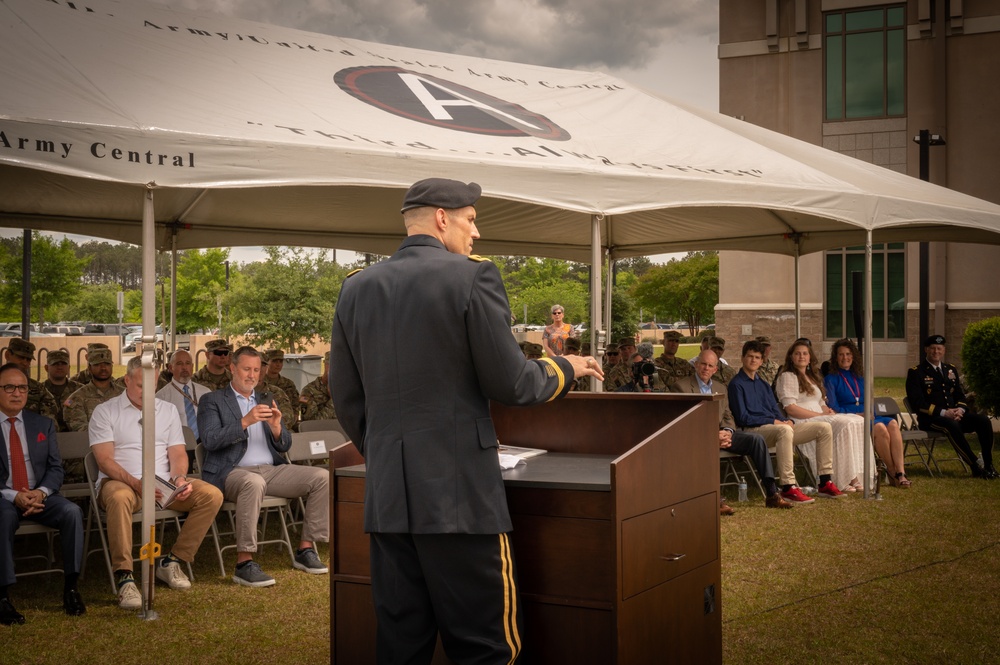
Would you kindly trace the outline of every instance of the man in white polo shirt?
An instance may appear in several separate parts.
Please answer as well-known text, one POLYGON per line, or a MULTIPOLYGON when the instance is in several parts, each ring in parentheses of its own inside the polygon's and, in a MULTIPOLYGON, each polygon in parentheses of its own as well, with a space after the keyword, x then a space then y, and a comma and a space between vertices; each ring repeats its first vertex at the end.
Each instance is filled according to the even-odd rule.
MULTIPOLYGON (((95 407, 89 426, 90 444, 100 470, 98 501, 107 514, 107 531, 120 608, 132 610, 141 608, 141 596, 134 582, 132 571, 132 514, 141 508, 142 444, 142 370, 140 357, 133 357, 127 365, 125 392, 95 407)), ((188 514, 170 554, 161 558, 156 567, 156 577, 172 588, 190 589, 190 581, 181 569, 180 562, 191 563, 223 500, 220 490, 207 483, 186 477, 188 461, 179 414, 175 406, 157 398, 155 405, 155 473, 176 485, 185 487, 169 507, 188 514)))

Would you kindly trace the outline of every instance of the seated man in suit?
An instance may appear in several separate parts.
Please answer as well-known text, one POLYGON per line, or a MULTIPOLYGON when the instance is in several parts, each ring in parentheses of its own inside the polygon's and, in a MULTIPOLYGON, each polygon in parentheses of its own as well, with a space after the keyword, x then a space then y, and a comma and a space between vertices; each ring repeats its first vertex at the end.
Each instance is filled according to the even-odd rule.
POLYGON ((205 454, 202 477, 222 490, 227 499, 236 503, 237 564, 233 580, 239 584, 256 587, 272 586, 276 582, 252 559, 257 547, 257 523, 262 499, 267 495, 289 498, 306 497, 302 536, 293 566, 307 573, 324 574, 327 570, 314 549, 314 541, 329 542, 329 493, 328 472, 316 467, 288 464, 283 454, 291 447, 291 435, 282 421, 282 414, 272 399, 262 404, 262 393, 255 390, 261 374, 261 356, 253 347, 243 346, 234 353, 231 384, 202 398, 198 414, 198 423, 205 454))
MULTIPOLYGON (((728 399, 727 385, 712 381, 712 377, 718 369, 718 357, 712 350, 701 351, 694 365, 696 374, 679 379, 669 387, 671 392, 720 395, 724 398, 718 403, 720 416, 719 431, 719 447, 732 453, 747 456, 751 458, 761 479, 766 495, 766 506, 770 508, 793 508, 792 504, 782 498, 776 485, 774 473, 766 443, 760 434, 736 430, 728 399)), ((722 499, 720 506, 720 514, 728 515, 734 512, 722 499)))
POLYGON ((191 428, 197 440, 199 434, 197 427, 197 412, 200 399, 214 389, 193 381, 193 362, 191 354, 187 350, 177 349, 170 356, 168 364, 172 379, 156 393, 156 397, 174 405, 181 416, 182 423, 191 428))
POLYGON ((0 625, 24 624, 25 618, 13 607, 7 591, 15 582, 13 551, 14 536, 23 518, 59 530, 64 570, 64 611, 70 615, 85 614, 85 606, 77 589, 83 546, 82 510, 75 504, 57 493, 62 484, 64 472, 59 453, 54 420, 25 409, 28 393, 27 375, 15 363, 0 365, 0 431, 4 444, 0 460, 0 625))
POLYGON ((970 412, 956 367, 943 362, 945 351, 945 338, 940 335, 932 335, 925 340, 925 360, 908 370, 906 382, 906 391, 909 404, 916 412, 920 428, 930 432, 946 433, 955 450, 971 469, 972 476, 992 480, 999 476, 992 463, 993 434, 992 425, 986 416, 970 412), (983 460, 982 469, 964 434, 976 432, 980 443, 983 460))
MULTIPOLYGON (((138 355, 128 361, 125 378, 125 392, 95 407, 89 426, 90 445, 99 469, 98 502, 106 513, 109 546, 120 608, 128 610, 141 609, 142 597, 133 579, 132 536, 132 514, 141 509, 142 475, 142 360, 138 355)), ((222 503, 222 493, 206 482, 187 478, 188 458, 179 413, 172 404, 155 399, 155 474, 183 489, 169 506, 171 510, 186 512, 187 516, 170 553, 160 559, 155 568, 155 577, 173 589, 188 589, 192 584, 181 568, 180 562, 191 563, 222 503)))

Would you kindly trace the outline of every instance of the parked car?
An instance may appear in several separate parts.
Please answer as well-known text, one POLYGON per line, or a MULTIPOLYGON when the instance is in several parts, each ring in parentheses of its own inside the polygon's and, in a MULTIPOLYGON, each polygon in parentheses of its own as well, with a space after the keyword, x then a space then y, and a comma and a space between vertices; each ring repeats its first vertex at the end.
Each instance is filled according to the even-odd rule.
POLYGON ((41 332, 54 334, 58 335, 75 336, 83 334, 83 330, 80 326, 70 325, 53 325, 49 326, 44 326, 41 332))
POLYGON ((116 335, 124 340, 125 335, 129 332, 128 326, 121 324, 111 324, 89 323, 84 328, 83 335, 116 335))
MULTIPOLYGON (((140 325, 137 330, 134 330, 126 334, 124 341, 124 351, 128 352, 135 351, 138 343, 140 343, 142 336, 142 328, 140 325)), ((156 343, 164 341, 164 334, 162 326, 155 326, 156 343)))

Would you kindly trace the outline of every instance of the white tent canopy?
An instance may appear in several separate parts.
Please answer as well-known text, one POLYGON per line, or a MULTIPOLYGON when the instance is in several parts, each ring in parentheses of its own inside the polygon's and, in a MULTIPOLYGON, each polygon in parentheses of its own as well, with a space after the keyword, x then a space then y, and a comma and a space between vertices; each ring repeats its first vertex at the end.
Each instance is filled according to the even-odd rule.
POLYGON ((139 243, 144 190, 153 189, 157 247, 168 248, 173 227, 177 248, 272 244, 308 245, 390 253, 404 234, 397 214, 402 192, 414 180, 431 175, 478 181, 485 189, 480 211, 482 253, 535 254, 585 261, 592 259, 590 216, 601 214, 600 243, 616 257, 703 248, 733 248, 786 253, 803 252, 864 242, 864 229, 874 229, 876 240, 956 238, 954 225, 965 227, 959 239, 993 241, 1000 226, 999 207, 726 117, 672 103, 604 74, 561 70, 361 42, 215 16, 187 14, 137 2, 0 0, 0 226, 65 231, 139 243))

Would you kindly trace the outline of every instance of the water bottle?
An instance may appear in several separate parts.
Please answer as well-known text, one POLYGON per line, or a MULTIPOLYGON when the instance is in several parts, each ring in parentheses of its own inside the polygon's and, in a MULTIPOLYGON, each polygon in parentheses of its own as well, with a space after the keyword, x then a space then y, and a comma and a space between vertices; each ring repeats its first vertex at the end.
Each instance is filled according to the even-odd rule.
POLYGON ((744 477, 741 476, 739 479, 738 488, 738 501, 743 502, 748 501, 747 492, 747 484, 744 477))

